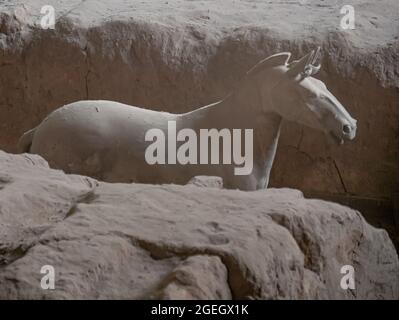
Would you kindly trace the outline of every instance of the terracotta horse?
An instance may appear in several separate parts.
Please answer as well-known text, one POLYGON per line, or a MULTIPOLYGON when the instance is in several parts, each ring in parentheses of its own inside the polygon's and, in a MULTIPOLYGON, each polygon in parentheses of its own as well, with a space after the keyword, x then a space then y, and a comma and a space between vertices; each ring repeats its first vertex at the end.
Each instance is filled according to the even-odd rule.
MULTIPOLYGON (((275 54, 261 61, 249 70, 234 90, 221 101, 205 106, 191 112, 180 114, 153 111, 110 101, 79 101, 64 106, 54 111, 35 128, 25 133, 20 140, 21 151, 39 154, 47 160, 51 167, 61 169, 66 172, 91 176, 101 180, 112 182, 168 183, 186 184, 193 176, 205 175, 222 177, 225 188, 237 188, 243 190, 255 190, 267 187, 280 133, 281 119, 286 119, 323 131, 340 143, 356 136, 356 120, 352 118, 342 105, 326 87, 324 83, 312 77, 320 68, 320 64, 315 65, 320 51, 317 48, 299 60, 289 63, 291 54, 287 52, 275 54), (253 129, 253 168, 248 175, 234 175, 234 164, 148 164, 145 159, 145 153, 150 142, 146 141, 146 132, 154 127, 166 131, 169 121, 176 122, 176 131, 187 127, 199 134, 201 129, 253 129)), ((219 151, 223 157, 222 144, 219 151)))

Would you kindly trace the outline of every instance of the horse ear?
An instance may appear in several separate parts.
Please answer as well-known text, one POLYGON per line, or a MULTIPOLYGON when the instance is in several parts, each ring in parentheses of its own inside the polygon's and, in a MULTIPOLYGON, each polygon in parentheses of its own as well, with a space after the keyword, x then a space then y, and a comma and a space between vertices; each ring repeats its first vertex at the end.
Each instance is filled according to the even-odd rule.
POLYGON ((319 63, 316 67, 314 64, 319 58, 320 54, 320 47, 318 47, 316 51, 314 50, 313 50, 299 60, 293 61, 289 66, 289 70, 287 71, 287 75, 292 76, 290 77, 295 78, 300 75, 301 79, 316 74, 320 69, 321 65, 319 63))
POLYGON ((318 46, 316 51, 314 55, 313 56, 311 64, 310 63, 311 69, 311 75, 313 75, 317 73, 320 69, 321 68, 321 64, 319 61, 318 65, 315 65, 315 63, 319 60, 321 56, 320 51, 321 50, 320 46, 318 46))
POLYGON ((303 75, 308 76, 310 75, 308 70, 310 69, 308 67, 313 59, 314 51, 313 49, 312 51, 303 57, 299 60, 294 61, 289 65, 289 69, 286 74, 293 78, 295 78, 299 75, 303 75))
POLYGON ((291 54, 291 53, 287 52, 283 52, 281 53, 275 54, 263 60, 258 63, 246 73, 249 75, 252 75, 257 73, 262 70, 269 68, 287 64, 290 58, 291 54))

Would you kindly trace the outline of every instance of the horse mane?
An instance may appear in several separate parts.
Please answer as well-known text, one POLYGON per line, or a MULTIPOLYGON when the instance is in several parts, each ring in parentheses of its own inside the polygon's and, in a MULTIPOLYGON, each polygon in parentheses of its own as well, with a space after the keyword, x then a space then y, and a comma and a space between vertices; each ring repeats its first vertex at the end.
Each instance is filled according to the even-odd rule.
POLYGON ((270 68, 287 64, 291 56, 291 52, 282 52, 270 56, 266 58, 259 62, 247 72, 247 75, 253 75, 264 69, 270 68))

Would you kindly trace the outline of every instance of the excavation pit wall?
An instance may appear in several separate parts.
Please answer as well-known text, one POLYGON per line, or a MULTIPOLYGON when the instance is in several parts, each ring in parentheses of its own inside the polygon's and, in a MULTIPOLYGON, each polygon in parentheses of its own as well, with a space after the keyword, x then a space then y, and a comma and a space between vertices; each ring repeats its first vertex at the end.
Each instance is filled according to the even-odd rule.
MULTIPOLYGON (((208 29, 188 24, 178 28, 154 22, 138 21, 111 21, 89 27, 80 27, 67 18, 59 19, 55 30, 44 30, 32 25, 24 25, 15 17, 3 14, 0 19, 0 148, 8 152, 17 152, 17 142, 22 133, 40 123, 49 112, 65 104, 82 99, 106 99, 151 109, 178 113, 189 111, 221 99, 234 87, 247 70, 260 60, 276 52, 289 51, 296 60, 320 44, 322 48, 322 70, 316 77, 322 80, 353 117, 358 120, 357 138, 340 146, 334 145, 324 134, 293 123, 284 122, 270 183, 274 187, 289 187, 301 189, 305 194, 318 196, 343 195, 346 200, 351 197, 370 199, 391 203, 392 194, 398 190, 399 182, 399 46, 397 42, 365 50, 356 47, 348 33, 335 31, 312 36, 292 39, 265 28, 238 28, 210 33, 208 29)), ((381 212, 389 221, 393 213, 381 212)))

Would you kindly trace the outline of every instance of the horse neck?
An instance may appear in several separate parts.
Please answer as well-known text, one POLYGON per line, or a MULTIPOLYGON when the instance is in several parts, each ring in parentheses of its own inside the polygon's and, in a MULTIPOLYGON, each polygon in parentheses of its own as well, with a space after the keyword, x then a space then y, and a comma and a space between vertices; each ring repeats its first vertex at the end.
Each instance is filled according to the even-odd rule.
POLYGON ((209 128, 253 128, 261 114, 265 113, 262 100, 256 82, 252 79, 246 76, 240 82, 233 91, 222 100, 218 102, 208 105, 188 113, 181 116, 193 124, 194 127, 209 128))
POLYGON ((215 128, 218 129, 226 128, 233 129, 254 129, 254 161, 261 172, 261 174, 266 176, 266 186, 275 155, 280 132, 281 120, 281 116, 274 112, 270 101, 263 101, 256 84, 252 79, 244 79, 240 85, 230 94, 224 99, 216 103, 201 108, 183 115, 181 127, 189 127, 195 130, 215 128))

